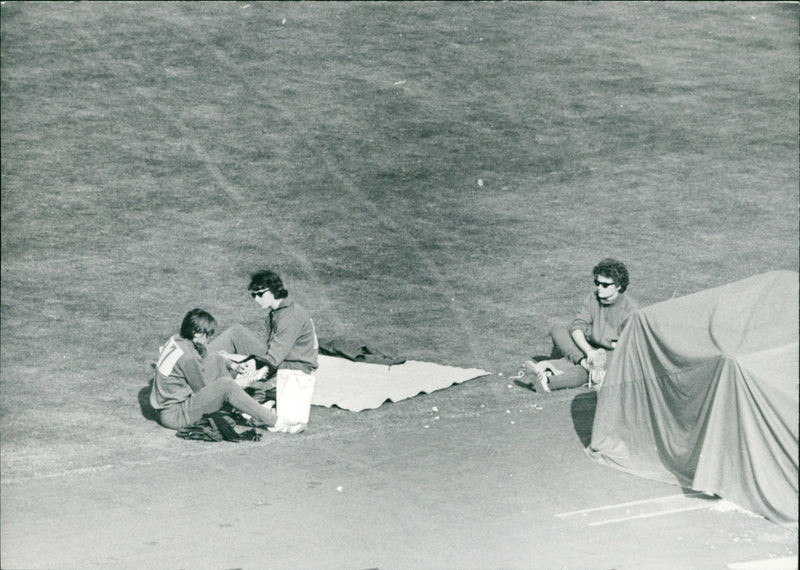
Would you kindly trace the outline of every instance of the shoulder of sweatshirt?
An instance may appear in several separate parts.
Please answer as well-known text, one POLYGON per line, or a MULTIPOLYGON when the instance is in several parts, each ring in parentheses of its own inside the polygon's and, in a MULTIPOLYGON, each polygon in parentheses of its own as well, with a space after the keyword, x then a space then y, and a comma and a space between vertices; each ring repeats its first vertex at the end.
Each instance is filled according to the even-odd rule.
POLYGON ((626 293, 623 293, 626 304, 631 310, 636 310, 640 308, 640 304, 638 300, 634 297, 626 293))

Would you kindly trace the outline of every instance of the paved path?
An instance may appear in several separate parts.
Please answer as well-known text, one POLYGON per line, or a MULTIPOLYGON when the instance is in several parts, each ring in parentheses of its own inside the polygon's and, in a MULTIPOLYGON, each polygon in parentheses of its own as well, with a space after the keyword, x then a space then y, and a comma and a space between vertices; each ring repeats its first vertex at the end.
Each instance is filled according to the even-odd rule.
POLYGON ((299 436, 271 436, 256 444, 196 444, 198 453, 158 463, 132 465, 5 484, 2 489, 2 566, 5 570, 36 568, 132 568, 241 569, 344 568, 573 568, 577 569, 726 568, 729 563, 795 555, 796 532, 744 513, 719 510, 720 502, 684 495, 679 488, 634 477, 596 464, 584 457, 579 436, 582 412, 573 394, 531 401, 513 410, 487 407, 471 414, 449 414, 432 409, 428 418, 400 421, 371 431, 309 432, 299 436))

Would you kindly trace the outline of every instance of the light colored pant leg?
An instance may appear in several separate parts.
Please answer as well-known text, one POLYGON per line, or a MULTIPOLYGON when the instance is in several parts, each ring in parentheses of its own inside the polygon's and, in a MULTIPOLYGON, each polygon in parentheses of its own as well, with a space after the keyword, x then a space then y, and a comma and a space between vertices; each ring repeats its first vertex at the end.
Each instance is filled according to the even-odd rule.
POLYGON ((308 423, 309 419, 311 402, 315 385, 315 377, 300 370, 278 369, 276 376, 276 409, 278 417, 290 423, 308 423))
MULTIPOLYGON (((563 374, 551 376, 548 385, 551 390, 580 387, 587 384, 589 380, 589 371, 578 364, 572 364, 570 360, 566 358, 550 361, 557 369, 565 371, 563 374)), ((607 349, 607 357, 606 368, 607 370, 614 352, 607 349)))
POLYGON ((267 347, 266 341, 258 335, 242 325, 238 324, 230 327, 218 335, 209 343, 208 347, 209 353, 223 351, 238 354, 255 354, 262 355, 266 353, 267 347))
POLYGON ((231 376, 231 372, 226 365, 225 360, 217 353, 224 351, 229 353, 247 355, 254 354, 262 356, 266 354, 268 348, 264 340, 244 326, 238 324, 230 327, 221 333, 210 342, 207 348, 208 352, 203 363, 206 378, 217 378, 221 376, 231 376))
POLYGON ((226 402, 238 410, 251 416, 270 426, 274 425, 277 418, 276 414, 260 405, 230 378, 219 378, 209 383, 178 406, 172 406, 160 413, 160 422, 166 427, 177 430, 197 422, 206 414, 219 411, 226 402))
POLYGON ((567 357, 557 360, 553 360, 549 361, 559 370, 563 371, 563 374, 550 376, 548 385, 551 390, 579 387, 588 383, 588 371, 581 366, 573 363, 567 357))
POLYGON ((576 345, 569 331, 569 324, 563 321, 551 320, 548 324, 549 333, 552 339, 555 351, 559 356, 563 356, 570 360, 573 364, 577 364, 585 355, 581 349, 576 345))

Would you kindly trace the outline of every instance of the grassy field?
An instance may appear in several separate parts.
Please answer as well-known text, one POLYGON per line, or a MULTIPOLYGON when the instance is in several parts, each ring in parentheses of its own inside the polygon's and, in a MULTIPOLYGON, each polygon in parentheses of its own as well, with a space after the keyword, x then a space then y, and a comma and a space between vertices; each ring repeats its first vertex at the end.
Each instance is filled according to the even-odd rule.
MULTIPOLYGON (((48 3, 2 2, 2 366, 0 398, 3 480, 13 480, 198 451, 144 418, 138 402, 158 347, 178 326, 186 310, 203 306, 225 326, 238 322, 259 328, 262 318, 245 290, 249 272, 265 266, 279 271, 291 292, 312 311, 320 335, 376 340, 413 359, 511 373, 529 355, 549 351, 545 319, 571 317, 590 284, 590 267, 605 255, 625 260, 632 274, 631 294, 648 304, 766 271, 798 267, 798 5, 749 3, 48 3)), ((358 415, 315 408, 314 431, 334 431, 343 425, 371 427, 415 411, 412 403, 358 415)), ((510 396, 495 375, 448 391, 454 406, 510 396)))

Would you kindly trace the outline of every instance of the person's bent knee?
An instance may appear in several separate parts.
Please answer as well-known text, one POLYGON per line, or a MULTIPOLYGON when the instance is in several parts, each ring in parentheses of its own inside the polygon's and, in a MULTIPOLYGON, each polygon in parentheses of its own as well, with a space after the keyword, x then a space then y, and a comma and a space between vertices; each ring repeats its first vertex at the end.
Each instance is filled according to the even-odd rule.
POLYGON ((226 394, 230 394, 231 391, 239 387, 236 383, 233 378, 229 377, 221 376, 212 381, 212 383, 217 384, 223 389, 226 394))
MULTIPOLYGON (((547 324, 547 328, 549 335, 553 336, 554 332, 563 332, 566 328, 567 330, 569 325, 566 321, 559 319, 548 319, 547 324)), ((569 333, 568 329, 567 331, 565 332, 569 333)))
POLYGON ((223 337, 228 338, 240 336, 242 332, 247 331, 246 327, 241 324, 237 323, 225 329, 217 338, 223 337))
POLYGON ((233 332, 241 332, 249 330, 243 325, 239 323, 233 325, 227 329, 233 332))

